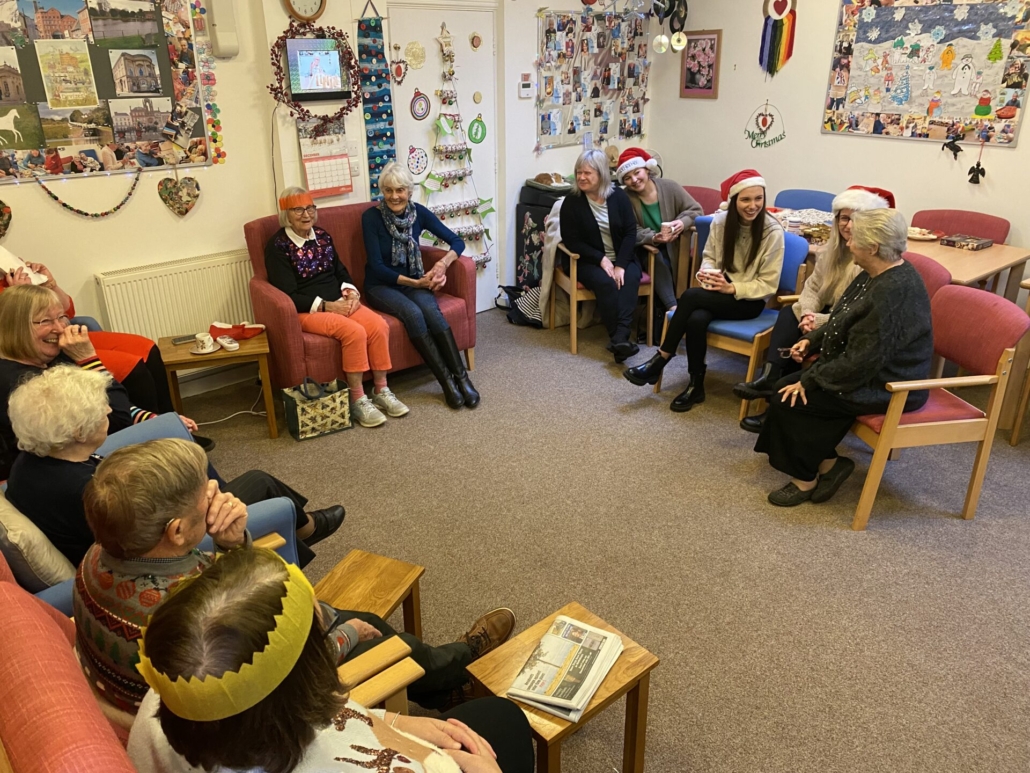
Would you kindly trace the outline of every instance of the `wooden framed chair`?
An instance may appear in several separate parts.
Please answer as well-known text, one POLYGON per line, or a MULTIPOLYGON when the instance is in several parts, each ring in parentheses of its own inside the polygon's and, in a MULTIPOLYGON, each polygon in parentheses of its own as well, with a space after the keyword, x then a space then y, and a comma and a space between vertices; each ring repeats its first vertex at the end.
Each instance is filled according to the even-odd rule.
MULTIPOLYGON (((750 357, 745 381, 751 381, 757 373, 770 340, 772 329, 778 317, 780 305, 778 298, 772 302, 775 308, 767 308, 756 318, 749 320, 713 320, 708 329, 708 346, 750 357)), ((805 262, 809 249, 808 242, 797 234, 785 233, 785 251, 779 286, 780 293, 793 293, 799 290, 803 284, 805 276, 805 262)), ((749 401, 742 399, 739 420, 748 415, 749 401)), ((661 337, 663 342, 673 311, 666 314, 661 337)), ((702 228, 698 227, 698 253, 703 252, 704 244, 701 240, 702 228)), ((660 377, 654 388, 655 393, 659 393, 663 384, 660 377)))
POLYGON ((852 530, 865 530, 889 456, 894 449, 955 443, 976 442, 977 450, 962 512, 963 518, 972 519, 975 514, 1017 344, 1030 328, 1030 317, 1015 305, 1003 298, 968 287, 950 285, 940 289, 931 300, 935 354, 956 363, 972 375, 890 383, 886 385, 892 396, 886 415, 859 416, 851 430, 873 450, 873 457, 852 523, 852 530), (973 386, 991 386, 987 409, 983 411, 964 401, 948 390, 973 386), (928 402, 919 410, 903 413, 909 391, 930 389, 928 402))
MULTIPOLYGON (((594 293, 583 286, 578 280, 578 265, 579 255, 568 250, 563 243, 558 243, 558 249, 569 257, 570 269, 567 275, 562 268, 559 260, 555 260, 554 277, 554 285, 563 289, 570 297, 570 353, 578 354, 578 331, 577 322, 579 301, 596 300, 594 293)), ((654 256, 658 250, 649 246, 644 247, 648 257, 647 271, 642 273, 638 292, 638 296, 647 297, 647 345, 651 347, 653 338, 653 319, 654 297, 651 277, 654 271, 654 256)), ((549 329, 554 329, 555 311, 555 294, 552 289, 549 304, 549 329)))
POLYGON ((410 648, 400 637, 391 637, 352 660, 346 662, 337 669, 341 681, 353 700, 369 708, 382 705, 388 710, 403 714, 408 714, 407 687, 425 674, 424 670, 410 658, 410 648))
MULTIPOLYGON (((1022 427, 1030 400, 1030 369, 1023 376, 1023 385, 1014 424, 1010 438, 1010 445, 1014 446, 1019 443, 1022 427)), ((1030 279, 1025 279, 1020 285, 1022 289, 1030 290, 1030 279)), ((1030 316, 1030 296, 1028 296, 1026 311, 1030 316)))

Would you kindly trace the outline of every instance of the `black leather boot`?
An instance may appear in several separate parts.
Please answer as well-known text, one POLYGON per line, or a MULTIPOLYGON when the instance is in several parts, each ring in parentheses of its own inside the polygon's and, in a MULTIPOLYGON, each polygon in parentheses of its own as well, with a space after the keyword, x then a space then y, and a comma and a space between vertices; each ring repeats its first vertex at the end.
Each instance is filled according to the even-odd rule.
POLYGON ((741 420, 739 424, 740 427, 745 430, 754 433, 761 433, 767 414, 764 412, 753 416, 748 416, 741 420))
POLYGON ((755 380, 748 382, 742 382, 733 386, 733 394, 745 400, 767 399, 773 395, 775 391, 774 385, 780 379, 780 368, 776 367, 771 363, 766 362, 760 375, 755 380))
POLYGON ((465 407, 473 409, 480 403, 480 395, 471 382, 456 344, 452 331, 449 327, 446 331, 434 335, 434 339, 443 356, 444 360, 454 379, 463 397, 465 407))
POLYGON ((674 399, 669 408, 675 412, 685 412, 690 410, 696 405, 704 402, 705 398, 704 380, 706 369, 703 365, 697 372, 690 374, 690 382, 687 388, 674 399))
POLYGON ((632 383, 639 386, 650 385, 656 384, 660 377, 665 367, 671 359, 663 357, 659 349, 650 360, 637 366, 626 369, 623 374, 626 379, 632 383))
POLYGON ((464 404, 464 398, 455 380, 444 361, 442 354, 430 335, 428 333, 418 337, 411 337, 411 341, 441 386, 448 406, 454 409, 460 409, 464 404))

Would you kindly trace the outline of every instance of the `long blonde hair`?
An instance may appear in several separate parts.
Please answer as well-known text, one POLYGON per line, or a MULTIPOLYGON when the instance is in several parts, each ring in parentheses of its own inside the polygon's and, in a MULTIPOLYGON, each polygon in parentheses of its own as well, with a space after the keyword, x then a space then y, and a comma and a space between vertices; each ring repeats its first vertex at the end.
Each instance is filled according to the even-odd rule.
POLYGON ((819 256, 819 260, 828 261, 828 268, 826 274, 825 288, 830 290, 828 296, 835 303, 840 297, 851 281, 850 271, 853 263, 853 257, 846 243, 840 236, 838 222, 840 215, 838 211, 835 215, 830 237, 826 245, 819 256))

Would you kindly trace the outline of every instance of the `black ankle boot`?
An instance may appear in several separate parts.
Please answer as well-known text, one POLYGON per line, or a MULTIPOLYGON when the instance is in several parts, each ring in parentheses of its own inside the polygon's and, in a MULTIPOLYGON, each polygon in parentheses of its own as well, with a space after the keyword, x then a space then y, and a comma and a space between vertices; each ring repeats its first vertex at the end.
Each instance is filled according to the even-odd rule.
POLYGON ((733 394, 745 400, 767 399, 773 395, 775 391, 774 385, 780 379, 780 369, 771 363, 766 362, 760 375, 755 380, 748 382, 742 382, 733 386, 733 394))
POLYGON ((665 367, 671 359, 663 357, 659 349, 650 360, 637 366, 626 369, 623 374, 626 379, 632 383, 639 386, 650 385, 656 384, 662 373, 665 367))
POLYGON ((411 341, 441 386, 448 406, 454 409, 461 408, 465 403, 464 398, 453 376, 447 366, 439 349, 429 334, 417 337, 411 337, 411 341))
POLYGON ((704 402, 705 398, 704 379, 707 368, 703 367, 700 370, 690 375, 690 383, 688 387, 674 399, 669 408, 675 412, 685 412, 690 410, 696 405, 704 402))
POLYGON ((456 344, 452 330, 449 328, 441 333, 434 334, 434 338, 446 364, 452 375, 463 397, 465 407, 473 409, 480 403, 480 395, 471 382, 456 344))

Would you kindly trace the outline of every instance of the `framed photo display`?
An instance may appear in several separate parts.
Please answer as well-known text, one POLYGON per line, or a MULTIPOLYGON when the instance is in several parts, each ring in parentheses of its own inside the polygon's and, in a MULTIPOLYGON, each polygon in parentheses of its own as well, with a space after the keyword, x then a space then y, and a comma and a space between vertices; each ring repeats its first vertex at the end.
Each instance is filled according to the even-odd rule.
POLYGON ((721 30, 705 30, 703 31, 684 32, 688 41, 682 52, 680 98, 718 99, 719 62, 721 53, 721 30))

